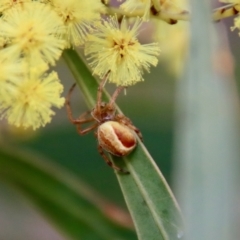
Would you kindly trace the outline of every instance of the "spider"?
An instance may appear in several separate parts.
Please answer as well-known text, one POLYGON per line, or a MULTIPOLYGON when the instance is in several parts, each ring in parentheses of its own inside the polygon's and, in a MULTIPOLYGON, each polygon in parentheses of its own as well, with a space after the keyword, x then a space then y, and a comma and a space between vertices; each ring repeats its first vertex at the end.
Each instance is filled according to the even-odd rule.
POLYGON ((124 87, 118 87, 113 94, 110 99, 109 103, 102 102, 102 93, 105 82, 103 79, 98 88, 97 95, 97 99, 96 106, 90 111, 85 112, 76 119, 73 118, 72 110, 70 104, 70 97, 76 85, 77 84, 73 84, 68 93, 66 100, 66 106, 68 117, 71 122, 77 126, 77 130, 80 135, 85 135, 96 128, 95 135, 98 141, 98 150, 100 154, 108 165, 114 169, 120 172, 125 173, 129 173, 129 172, 113 164, 112 162, 106 154, 106 152, 116 156, 121 157, 128 155, 137 145, 137 134, 142 141, 142 135, 140 131, 132 124, 131 120, 122 114, 117 114, 115 104, 116 99, 124 87), (82 126, 84 124, 90 123, 94 122, 93 124, 83 129, 82 126))

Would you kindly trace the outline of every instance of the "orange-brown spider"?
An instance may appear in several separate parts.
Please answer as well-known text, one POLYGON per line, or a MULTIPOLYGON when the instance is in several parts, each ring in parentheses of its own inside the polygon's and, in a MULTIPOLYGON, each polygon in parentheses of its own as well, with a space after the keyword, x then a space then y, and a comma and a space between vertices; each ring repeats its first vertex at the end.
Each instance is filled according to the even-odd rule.
POLYGON ((109 158, 106 154, 105 151, 120 157, 125 156, 131 152, 137 145, 136 133, 142 141, 142 136, 139 130, 132 124, 131 120, 122 114, 116 114, 115 100, 124 87, 118 87, 113 94, 109 102, 108 103, 102 102, 102 93, 105 82, 105 80, 103 80, 98 88, 97 97, 97 102, 95 107, 90 111, 85 112, 76 119, 73 118, 72 112, 70 104, 70 97, 76 85, 75 83, 70 89, 68 95, 66 99, 66 105, 68 117, 71 122, 77 126, 77 130, 80 135, 83 135, 97 128, 95 134, 98 140, 98 150, 100 154, 104 159, 109 166, 120 172, 127 173, 128 172, 117 166, 112 163, 109 158), (95 123, 88 127, 83 130, 81 125, 95 121, 95 123))

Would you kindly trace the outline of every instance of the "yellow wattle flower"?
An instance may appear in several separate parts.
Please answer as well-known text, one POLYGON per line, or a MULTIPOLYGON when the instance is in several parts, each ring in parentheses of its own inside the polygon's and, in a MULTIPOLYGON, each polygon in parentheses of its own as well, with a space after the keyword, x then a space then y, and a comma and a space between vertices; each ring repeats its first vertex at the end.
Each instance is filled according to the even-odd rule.
POLYGON ((151 65, 156 66, 158 60, 157 56, 159 55, 160 51, 158 44, 154 43, 146 44, 142 44, 137 40, 138 31, 142 23, 142 19, 138 18, 136 20, 132 26, 128 26, 127 21, 124 17, 120 25, 116 17, 110 17, 96 27, 96 31, 89 36, 85 46, 85 53, 92 69, 93 69, 93 73, 103 78, 107 75, 108 81, 114 83, 119 86, 127 86, 132 85, 140 81, 143 81, 143 70, 149 71, 151 65))
POLYGON ((64 98, 60 97, 63 90, 63 86, 61 84, 59 80, 56 71, 49 74, 42 74, 36 69, 30 69, 30 71, 25 78, 20 81, 15 82, 15 90, 8 101, 0 103, 1 118, 6 118, 10 124, 12 124, 18 127, 22 127, 27 128, 32 127, 34 130, 42 126, 44 126, 51 121, 52 116, 56 113, 50 108, 54 107, 61 108, 64 104, 64 98))
POLYGON ((101 13, 105 12, 104 5, 100 2, 102 1, 90 0, 49 0, 50 4, 51 4, 54 11, 61 17, 62 21, 66 28, 66 34, 67 46, 69 47, 73 45, 77 46, 83 44, 89 31, 91 27, 95 22, 100 20, 101 16, 101 13))
POLYGON ((38 2, 30 2, 23 4, 19 4, 7 11, 7 12, 0 20, 0 37, 4 38, 8 40, 8 46, 2 50, 11 58, 21 58, 23 57, 33 59, 39 58, 48 63, 53 64, 61 56, 62 50, 66 47, 66 42, 62 38, 66 30, 60 18, 50 7, 51 6, 38 2))

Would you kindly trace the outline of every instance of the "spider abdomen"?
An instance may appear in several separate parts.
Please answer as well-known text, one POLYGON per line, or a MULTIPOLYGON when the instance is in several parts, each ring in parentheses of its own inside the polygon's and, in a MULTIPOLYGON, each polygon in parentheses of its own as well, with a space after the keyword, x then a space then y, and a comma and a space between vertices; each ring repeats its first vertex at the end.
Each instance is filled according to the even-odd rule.
POLYGON ((112 154, 118 156, 124 156, 128 154, 136 147, 137 141, 136 137, 134 133, 131 129, 126 126, 115 121, 107 121, 99 126, 97 132, 97 133, 99 144, 103 149, 112 154))

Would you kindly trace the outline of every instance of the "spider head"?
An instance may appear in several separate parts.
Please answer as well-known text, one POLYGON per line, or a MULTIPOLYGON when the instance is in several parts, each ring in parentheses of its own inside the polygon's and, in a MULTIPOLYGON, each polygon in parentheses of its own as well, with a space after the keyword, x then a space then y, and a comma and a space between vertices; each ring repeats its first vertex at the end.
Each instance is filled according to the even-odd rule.
POLYGON ((108 121, 113 120, 115 115, 116 110, 114 106, 104 102, 102 102, 99 109, 96 107, 92 110, 91 114, 94 119, 98 122, 101 123, 108 121))

